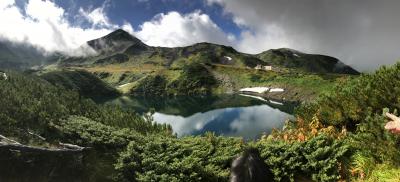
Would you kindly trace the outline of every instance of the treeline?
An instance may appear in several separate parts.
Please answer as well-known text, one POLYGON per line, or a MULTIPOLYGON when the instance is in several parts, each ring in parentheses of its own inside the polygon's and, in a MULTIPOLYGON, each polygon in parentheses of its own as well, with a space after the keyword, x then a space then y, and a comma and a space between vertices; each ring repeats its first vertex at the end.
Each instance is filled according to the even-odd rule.
POLYGON ((123 128, 129 128, 143 134, 150 133, 168 132, 172 129, 169 126, 156 124, 141 117, 133 112, 127 111, 117 107, 105 106, 98 105, 91 100, 81 96, 78 92, 68 90, 62 87, 57 87, 42 79, 31 75, 26 76, 22 74, 14 72, 7 72, 8 80, 0 80, 0 131, 3 135, 15 137, 24 140, 28 140, 22 143, 29 143, 29 137, 26 133, 31 132, 49 139, 59 140, 55 127, 61 124, 66 119, 73 115, 85 117, 97 122, 116 127, 123 128))

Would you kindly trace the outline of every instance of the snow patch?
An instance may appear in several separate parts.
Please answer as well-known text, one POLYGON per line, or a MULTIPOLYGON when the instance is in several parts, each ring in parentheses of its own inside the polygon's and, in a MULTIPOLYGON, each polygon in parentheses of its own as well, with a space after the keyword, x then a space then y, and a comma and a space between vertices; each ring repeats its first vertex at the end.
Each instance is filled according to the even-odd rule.
POLYGON ((120 88, 121 88, 126 86, 132 83, 127 83, 119 86, 117 87, 120 88))
POLYGON ((280 88, 273 88, 269 90, 270 94, 272 92, 284 92, 284 89, 280 88))
POLYGON ((300 57, 298 54, 294 53, 292 54, 296 57, 300 57))
POLYGON ((270 103, 278 105, 285 105, 283 103, 271 100, 269 100, 270 103))
POLYGON ((245 94, 238 94, 242 96, 254 98, 260 100, 267 102, 269 101, 267 100, 266 100, 263 98, 258 96, 254 96, 245 94))
POLYGON ((232 58, 228 56, 224 56, 224 58, 228 59, 230 62, 232 59, 232 58))
POLYGON ((270 89, 267 87, 254 87, 250 88, 243 88, 238 91, 245 92, 250 92, 263 93, 268 91, 270 89))
POLYGON ((243 92, 249 92, 260 93, 260 94, 268 91, 268 92, 272 93, 273 92, 284 92, 284 89, 282 88, 277 88, 261 87, 252 87, 248 88, 243 88, 238 91, 243 92))
POLYGON ((268 102, 272 104, 279 105, 284 105, 283 103, 271 100, 267 100, 259 96, 256 96, 244 94, 238 94, 245 97, 248 97, 260 100, 266 102, 268 102))

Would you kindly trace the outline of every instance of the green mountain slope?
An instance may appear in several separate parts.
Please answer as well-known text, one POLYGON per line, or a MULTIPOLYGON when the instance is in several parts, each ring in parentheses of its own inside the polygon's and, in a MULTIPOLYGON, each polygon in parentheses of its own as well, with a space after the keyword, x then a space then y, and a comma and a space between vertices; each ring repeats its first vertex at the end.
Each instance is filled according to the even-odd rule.
POLYGON ((300 69, 307 72, 334 73, 349 74, 359 74, 359 72, 341 62, 337 59, 333 57, 322 55, 306 54, 295 50, 284 48, 279 49, 274 49, 266 51, 256 55, 260 59, 274 66, 283 66, 281 67, 300 69))
POLYGON ((1 40, 0 43, 0 68, 3 69, 16 69, 20 70, 28 68, 32 66, 46 64, 49 60, 38 50, 32 46, 27 45, 18 43, 14 43, 7 41, 1 40))
POLYGON ((288 49, 271 50, 257 55, 241 53, 231 47, 208 43, 198 43, 190 46, 170 48, 149 46, 123 30, 117 30, 101 38, 89 41, 88 45, 99 53, 95 55, 84 57, 68 57, 59 61, 57 65, 59 68, 84 69, 96 75, 103 80, 115 87, 123 93, 139 95, 194 95, 201 94, 235 92, 245 87, 264 86, 288 88, 301 88, 289 94, 296 96, 284 96, 288 98, 302 99, 315 96, 332 86, 336 79, 358 74, 355 70, 336 59, 328 56, 306 54, 288 49), (265 70, 266 66, 272 66, 270 70, 265 70), (302 93, 307 96, 302 97, 302 93))
POLYGON ((98 97, 108 97, 115 96, 119 94, 117 90, 104 82, 94 75, 86 71, 82 70, 77 70, 73 71, 67 70, 60 71, 56 71, 47 73, 41 75, 41 77, 54 85, 57 85, 69 90, 74 90, 78 92, 84 96, 93 98, 98 97))
POLYGON ((147 59, 147 61, 160 61, 162 65, 170 66, 182 59, 187 59, 194 56, 201 56, 204 62, 228 65, 233 65, 241 67, 249 67, 253 68, 258 65, 269 65, 283 68, 300 69, 308 72, 325 73, 358 74, 357 71, 341 62, 337 59, 332 57, 321 55, 307 54, 294 50, 285 48, 279 49, 272 49, 256 55, 251 55, 238 52, 231 47, 209 43, 198 43, 190 46, 173 48, 157 47, 148 46, 138 39, 126 32, 119 29, 103 37, 94 40, 88 41, 88 45, 101 54, 97 56, 86 59, 91 60, 101 57, 105 57, 100 61, 97 59, 98 63, 108 64, 114 64, 113 60, 120 62, 131 60, 147 59), (107 63, 107 59, 111 61, 107 63))

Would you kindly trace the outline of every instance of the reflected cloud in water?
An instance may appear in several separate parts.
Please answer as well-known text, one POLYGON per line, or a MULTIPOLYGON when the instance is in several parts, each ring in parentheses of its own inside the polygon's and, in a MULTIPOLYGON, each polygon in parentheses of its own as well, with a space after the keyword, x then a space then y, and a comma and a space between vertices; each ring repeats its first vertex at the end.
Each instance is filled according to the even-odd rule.
POLYGON ((240 136, 246 139, 253 139, 257 138, 264 133, 270 133, 273 128, 282 128, 284 121, 292 117, 291 115, 266 105, 259 106, 242 107, 218 109, 202 113, 197 113, 188 117, 164 114, 156 112, 154 115, 154 121, 161 123, 169 123, 178 136, 193 135, 198 135, 210 131, 214 132, 219 135, 230 136, 240 136))

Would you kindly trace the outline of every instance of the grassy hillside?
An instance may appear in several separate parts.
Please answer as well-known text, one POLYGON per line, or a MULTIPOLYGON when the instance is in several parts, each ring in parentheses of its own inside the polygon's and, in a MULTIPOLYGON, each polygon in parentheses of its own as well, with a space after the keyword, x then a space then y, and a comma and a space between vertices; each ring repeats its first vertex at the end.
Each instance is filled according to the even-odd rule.
POLYGON ((75 71, 67 70, 63 70, 61 71, 57 71, 45 73, 41 75, 41 77, 54 85, 60 86, 65 88, 65 89, 77 91, 80 94, 86 97, 90 97, 94 98, 99 97, 110 97, 119 95, 119 92, 114 88, 105 83, 100 79, 94 75, 86 71, 80 70, 73 70, 75 71))
POLYGON ((358 74, 358 72, 352 68, 344 64, 337 59, 329 56, 321 55, 306 54, 298 51, 286 48, 279 49, 273 49, 260 53, 255 56, 273 66, 281 66, 287 68, 293 69, 297 69, 304 72, 328 73, 351 74, 358 74))
POLYGON ((311 100, 321 93, 331 89, 336 81, 359 74, 355 70, 336 59, 328 56, 307 54, 288 49, 271 50, 257 55, 243 54, 230 47, 208 43, 199 43, 185 47, 168 48, 148 46, 128 33, 120 29, 101 38, 90 41, 87 43, 100 54, 87 57, 70 57, 62 60, 57 64, 59 68, 65 68, 84 69, 96 75, 125 94, 142 95, 155 95, 159 96, 172 95, 190 95, 216 93, 230 93, 235 92, 244 87, 264 86, 283 87, 289 92, 284 96, 274 96, 281 99, 296 100, 311 100), (272 66, 272 70, 255 70, 257 65, 272 66))

